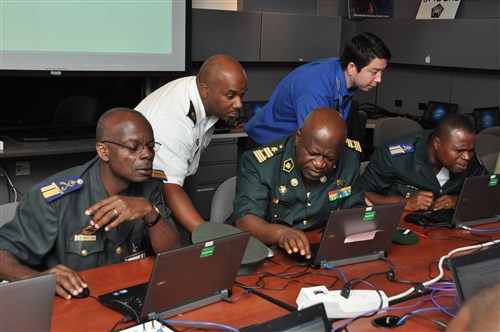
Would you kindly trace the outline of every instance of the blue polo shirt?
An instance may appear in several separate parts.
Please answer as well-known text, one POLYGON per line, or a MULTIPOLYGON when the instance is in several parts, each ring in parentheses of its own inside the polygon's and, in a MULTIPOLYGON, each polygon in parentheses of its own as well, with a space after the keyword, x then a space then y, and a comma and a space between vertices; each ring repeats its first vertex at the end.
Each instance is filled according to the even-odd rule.
POLYGON ((289 134, 301 127, 308 114, 313 110, 319 107, 328 107, 340 111, 345 120, 349 112, 350 102, 357 89, 347 89, 345 77, 338 58, 327 58, 305 64, 295 69, 282 80, 273 93, 267 105, 256 114, 252 118, 244 127, 249 137, 259 144, 265 144, 273 140, 289 134))

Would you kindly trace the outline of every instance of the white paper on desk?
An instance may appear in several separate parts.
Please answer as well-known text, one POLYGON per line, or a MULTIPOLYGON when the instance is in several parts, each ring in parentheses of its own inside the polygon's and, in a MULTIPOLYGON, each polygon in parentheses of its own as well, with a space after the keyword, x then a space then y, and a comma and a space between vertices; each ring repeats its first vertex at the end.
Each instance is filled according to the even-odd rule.
POLYGON ((375 230, 371 231, 365 232, 355 234, 348 236, 344 239, 344 243, 348 243, 359 242, 363 241, 372 240, 375 236, 378 231, 379 233, 379 230, 375 230))
POLYGON ((458 8, 460 4, 460 0, 440 1, 442 0, 421 0, 421 2, 417 14, 416 19, 454 19, 456 15, 458 8))

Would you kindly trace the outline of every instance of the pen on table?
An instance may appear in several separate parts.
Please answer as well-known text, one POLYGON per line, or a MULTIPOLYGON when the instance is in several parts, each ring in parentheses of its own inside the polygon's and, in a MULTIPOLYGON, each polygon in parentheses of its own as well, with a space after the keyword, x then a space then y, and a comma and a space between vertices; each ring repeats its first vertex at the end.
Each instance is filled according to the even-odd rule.
POLYGON ((430 238, 426 235, 420 232, 413 230, 414 233, 421 238, 425 239, 429 239, 430 238))

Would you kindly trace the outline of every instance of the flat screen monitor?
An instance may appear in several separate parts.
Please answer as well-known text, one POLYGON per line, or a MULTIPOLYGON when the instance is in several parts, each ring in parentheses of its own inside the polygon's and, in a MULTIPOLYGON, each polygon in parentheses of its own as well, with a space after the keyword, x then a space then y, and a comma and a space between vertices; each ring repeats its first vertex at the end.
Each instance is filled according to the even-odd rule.
POLYGON ((77 0, 55 1, 34 1, 12 0, 1 1, 0 8, 1 17, 0 24, 0 51, 2 75, 25 71, 47 73, 53 76, 59 76, 71 73, 82 73, 94 72, 103 73, 130 72, 147 73, 186 72, 189 61, 187 47, 190 43, 190 24, 191 0, 125 1, 107 0, 81 1, 77 0))
POLYGON ((495 126, 500 126, 499 112, 500 113, 498 105, 494 107, 474 108, 473 113, 475 121, 475 126, 476 132, 480 132, 481 130, 495 126))
POLYGON ((433 101, 429 101, 426 109, 421 119, 421 123, 422 127, 427 129, 434 128, 441 119, 450 114, 457 113, 458 104, 452 103, 433 101))

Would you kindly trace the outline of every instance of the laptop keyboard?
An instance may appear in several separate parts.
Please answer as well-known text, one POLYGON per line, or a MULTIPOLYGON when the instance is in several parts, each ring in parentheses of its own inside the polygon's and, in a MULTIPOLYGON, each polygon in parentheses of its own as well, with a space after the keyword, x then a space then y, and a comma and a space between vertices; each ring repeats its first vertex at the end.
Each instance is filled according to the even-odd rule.
POLYGON ((429 211, 424 213, 424 217, 425 216, 430 219, 431 222, 436 223, 440 223, 451 224, 452 222, 455 209, 442 209, 444 210, 429 211))

